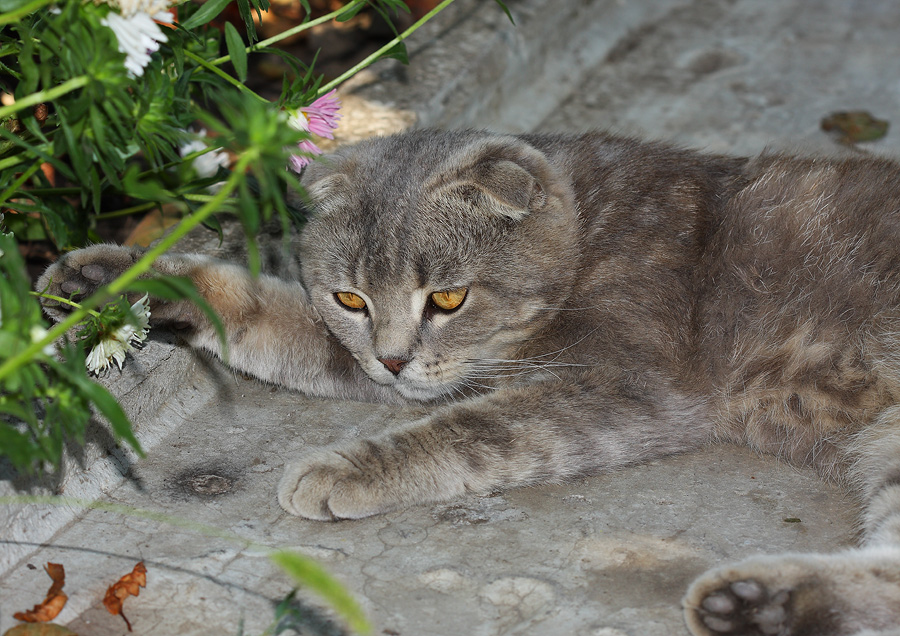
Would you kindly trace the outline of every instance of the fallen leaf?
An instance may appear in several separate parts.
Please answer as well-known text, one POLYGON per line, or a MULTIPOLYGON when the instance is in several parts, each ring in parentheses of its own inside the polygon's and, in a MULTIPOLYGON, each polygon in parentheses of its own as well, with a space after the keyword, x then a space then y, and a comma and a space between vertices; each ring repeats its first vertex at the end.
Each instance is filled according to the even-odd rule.
POLYGON ((2 636, 78 636, 76 633, 62 626, 51 623, 33 623, 29 624, 20 624, 6 631, 2 636))
POLYGON ((116 583, 109 587, 103 600, 104 605, 110 613, 114 615, 118 614, 123 617, 129 632, 133 630, 129 621, 122 611, 122 606, 125 599, 129 596, 138 596, 140 591, 140 587, 146 587, 146 576, 147 570, 142 561, 134 566, 133 571, 123 576, 116 583))
POLYGON ((16 613, 12 616, 18 620, 31 623, 44 622, 50 621, 58 615, 67 602, 67 597, 62 591, 65 581, 65 573, 63 565, 48 562, 45 566, 45 570, 53 582, 43 602, 29 611, 16 613))
POLYGON ((833 113, 821 120, 821 127, 824 131, 836 134, 840 142, 851 144, 879 139, 885 136, 889 127, 889 122, 877 119, 866 111, 842 111, 833 113))
POLYGON ((183 215, 174 205, 163 205, 161 209, 155 209, 148 212, 129 234, 122 243, 127 246, 136 245, 142 247, 148 247, 155 240, 163 236, 166 230, 179 222, 183 215))

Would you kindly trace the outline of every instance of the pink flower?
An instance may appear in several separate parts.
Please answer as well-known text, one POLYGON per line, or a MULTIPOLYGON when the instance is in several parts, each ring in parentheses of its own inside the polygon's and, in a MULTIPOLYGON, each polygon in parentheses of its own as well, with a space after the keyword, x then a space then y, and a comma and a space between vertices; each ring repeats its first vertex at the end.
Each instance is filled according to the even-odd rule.
MULTIPOLYGON (((324 138, 333 139, 332 131, 336 129, 341 115, 337 112, 340 108, 340 100, 334 95, 337 91, 333 90, 317 99, 308 106, 299 108, 289 119, 289 124, 296 129, 317 135, 324 138)), ((292 155, 290 159, 291 168, 298 173, 312 161, 313 156, 322 154, 322 150, 310 139, 305 139, 298 144, 298 149, 302 154, 292 155)))
POLYGON ((315 100, 307 107, 300 108, 299 112, 303 113, 308 121, 308 130, 314 134, 333 140, 332 131, 338 127, 338 120, 342 117, 338 112, 341 106, 340 100, 336 97, 336 90, 332 89, 331 91, 315 100))

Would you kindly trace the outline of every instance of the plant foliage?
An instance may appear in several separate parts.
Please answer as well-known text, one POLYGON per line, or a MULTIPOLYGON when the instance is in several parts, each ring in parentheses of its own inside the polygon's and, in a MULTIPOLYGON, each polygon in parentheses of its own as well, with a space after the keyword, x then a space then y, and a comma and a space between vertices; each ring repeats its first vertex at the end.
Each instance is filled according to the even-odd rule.
MULTIPOLYGON (((218 20, 231 0, 182 1, 176 8, 161 0, 0 0, 0 195, 0 457, 25 474, 58 466, 67 444, 83 444, 87 424, 94 412, 106 419, 116 438, 143 454, 127 416, 114 397, 92 378, 86 367, 86 353, 137 318, 121 294, 135 291, 169 299, 188 298, 201 306, 225 339, 221 323, 188 280, 151 276, 153 260, 199 223, 217 226, 213 213, 235 214, 248 235, 251 270, 259 271, 259 257, 252 238, 263 222, 278 215, 286 227, 291 219, 285 193, 301 186, 287 167, 291 151, 310 135, 289 125, 289 114, 323 96, 352 74, 384 56, 408 61, 404 39, 453 0, 444 0, 424 17, 359 64, 328 84, 306 63, 272 46, 275 42, 326 20, 348 20, 367 7, 387 20, 408 8, 399 0, 353 0, 320 19, 310 19, 276 37, 260 42, 254 25, 269 8, 269 0, 235 0, 240 23, 218 20), (106 218, 151 210, 164 205, 182 211, 181 223, 121 276, 78 304, 62 297, 54 300, 72 306, 69 317, 53 327, 42 316, 38 293, 31 290, 19 243, 46 239, 63 252, 100 240, 97 223, 106 218), (294 70, 275 103, 267 101, 245 86, 251 54, 275 52, 294 70), (158 51, 140 44, 136 55, 113 25, 131 20, 135 13, 145 14, 142 29, 151 29, 158 51), (212 170, 200 165, 212 157, 212 170)), ((278 551, 272 558, 299 582, 311 587, 335 605, 355 629, 366 630, 365 620, 347 593, 314 564, 297 555, 278 551)), ((298 0, 309 15, 309 0, 298 0)), ((502 0, 494 0, 511 17, 502 0)))

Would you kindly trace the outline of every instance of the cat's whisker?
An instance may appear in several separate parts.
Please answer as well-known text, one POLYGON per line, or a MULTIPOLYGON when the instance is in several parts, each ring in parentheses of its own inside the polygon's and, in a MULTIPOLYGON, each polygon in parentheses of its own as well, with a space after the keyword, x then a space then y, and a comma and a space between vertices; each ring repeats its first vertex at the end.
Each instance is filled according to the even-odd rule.
MULTIPOLYGON (((478 383, 468 379, 463 379, 460 383, 461 385, 476 395, 482 395, 487 392, 491 392, 497 389, 495 387, 478 383)), ((467 397, 471 397, 457 385, 453 386, 460 394, 467 397)))
POLYGON ((469 359, 465 361, 475 372, 467 374, 467 377, 490 377, 499 379, 519 376, 541 371, 545 371, 561 381, 561 377, 549 369, 554 368, 591 368, 596 366, 592 364, 558 361, 564 352, 577 346, 596 332, 599 327, 592 330, 577 340, 561 348, 546 353, 519 359, 511 358, 479 358, 469 359), (490 372, 491 376, 486 376, 483 372, 490 372))
POLYGON ((528 359, 518 360, 490 359, 468 361, 473 371, 465 375, 467 378, 490 379, 506 379, 541 372, 545 372, 562 381, 561 376, 550 369, 560 369, 572 367, 591 367, 591 365, 558 362, 554 360, 543 361, 528 359))
POLYGON ((465 392, 456 384, 454 384, 449 387, 451 394, 455 394, 461 398, 465 398, 466 396, 465 392))
MULTIPOLYGON (((475 372, 467 374, 467 377, 486 378, 504 378, 525 375, 542 371, 550 372, 551 367, 527 367, 525 368, 512 367, 508 368, 487 368, 476 370, 475 372)), ((557 365, 557 369, 562 368, 557 365)))
POLYGON ((560 367, 574 367, 591 368, 597 365, 592 364, 561 362, 552 361, 514 360, 504 360, 474 359, 470 361, 473 365, 482 362, 487 363, 484 368, 501 369, 518 369, 522 367, 537 368, 560 367), (501 364, 506 365, 501 368, 501 364))
POLYGON ((534 360, 536 361, 541 358, 549 358, 555 355, 552 359, 556 359, 563 353, 577 346, 597 332, 600 328, 598 327, 593 329, 577 340, 567 345, 556 350, 522 359, 523 360, 534 360))
POLYGON ((506 373, 510 375, 516 375, 544 370, 571 368, 592 368, 596 365, 577 363, 569 363, 552 361, 514 360, 475 360, 466 361, 471 371, 468 375, 485 372, 496 373, 506 373))
POLYGON ((537 311, 584 311, 597 310, 601 308, 601 305, 593 305, 595 306, 583 307, 531 307, 530 309, 537 311))

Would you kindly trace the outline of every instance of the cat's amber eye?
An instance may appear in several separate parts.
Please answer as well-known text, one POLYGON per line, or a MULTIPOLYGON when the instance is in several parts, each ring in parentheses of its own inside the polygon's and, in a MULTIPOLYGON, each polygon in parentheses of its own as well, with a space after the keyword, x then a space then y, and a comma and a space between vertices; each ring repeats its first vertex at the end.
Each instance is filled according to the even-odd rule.
POLYGON ((465 298, 468 290, 464 287, 460 288, 443 291, 435 292, 431 294, 431 301, 439 308, 446 311, 450 311, 459 307, 465 298))
POLYGON ((335 295, 339 302, 349 309, 360 310, 366 308, 366 304, 363 298, 358 295, 351 292, 337 292, 335 295))

